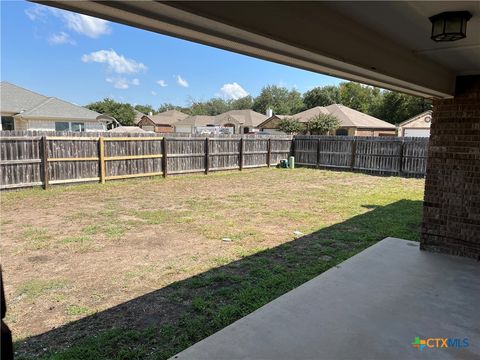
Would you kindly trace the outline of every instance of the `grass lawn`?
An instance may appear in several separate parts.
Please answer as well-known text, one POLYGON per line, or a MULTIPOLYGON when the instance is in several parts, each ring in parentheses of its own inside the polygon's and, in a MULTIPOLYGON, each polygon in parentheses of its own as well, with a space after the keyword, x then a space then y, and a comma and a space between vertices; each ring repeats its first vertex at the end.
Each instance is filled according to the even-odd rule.
POLYGON ((12 330, 16 343, 17 358, 74 359, 166 359, 387 236, 419 240, 424 180, 408 179, 309 169, 257 169, 251 170, 126 181, 53 188, 49 190, 34 189, 1 193, 1 252, 8 311, 6 320, 12 330))

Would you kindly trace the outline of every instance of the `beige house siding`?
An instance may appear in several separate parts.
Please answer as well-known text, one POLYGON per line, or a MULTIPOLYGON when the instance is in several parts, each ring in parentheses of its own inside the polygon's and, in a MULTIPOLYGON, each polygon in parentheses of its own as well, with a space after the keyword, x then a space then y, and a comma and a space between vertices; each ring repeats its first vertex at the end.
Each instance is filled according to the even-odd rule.
POLYGON ((398 125, 398 136, 405 136, 405 130, 408 129, 418 129, 429 130, 431 126, 432 111, 428 111, 426 112, 418 115, 398 125))
POLYGON ((17 130, 45 131, 55 131, 55 122, 77 122, 85 124, 85 131, 88 132, 105 131, 106 129, 104 123, 81 120, 71 120, 53 119, 49 120, 45 119, 38 119, 20 120, 16 119, 15 128, 17 130), (20 126, 18 125, 23 124, 20 126))

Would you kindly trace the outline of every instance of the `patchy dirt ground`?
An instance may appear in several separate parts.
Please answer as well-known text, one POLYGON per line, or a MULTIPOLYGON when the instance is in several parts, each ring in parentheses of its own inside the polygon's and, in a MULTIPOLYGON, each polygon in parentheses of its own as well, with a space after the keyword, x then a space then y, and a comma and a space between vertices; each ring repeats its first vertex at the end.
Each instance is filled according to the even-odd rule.
MULTIPOLYGON (((384 177, 309 169, 286 170, 278 169, 258 169, 239 172, 229 172, 127 181, 53 188, 49 190, 33 189, 1 194, 1 251, 8 312, 7 321, 16 340, 30 338, 66 324, 116 306, 179 281, 291 241, 296 230, 308 234, 404 199, 417 201, 423 199, 423 180, 384 177), (222 241, 226 237, 232 241, 222 241)), ((156 308, 158 318, 166 319, 180 309, 166 306, 156 308)), ((396 231, 401 235, 416 237, 419 222, 415 222, 409 232, 396 231)), ((121 326, 122 318, 112 313, 116 325, 121 326)), ((40 347, 48 348, 55 345, 42 343, 40 347)), ((397 230, 391 225, 392 234, 397 230)))

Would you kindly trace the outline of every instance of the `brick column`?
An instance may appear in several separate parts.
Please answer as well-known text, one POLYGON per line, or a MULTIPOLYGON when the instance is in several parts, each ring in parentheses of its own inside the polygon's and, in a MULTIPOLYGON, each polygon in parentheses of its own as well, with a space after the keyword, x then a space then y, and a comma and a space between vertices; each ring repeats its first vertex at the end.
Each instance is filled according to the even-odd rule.
POLYGON ((480 75, 457 77, 455 98, 434 101, 428 157, 423 214, 421 249, 480 259, 480 75))

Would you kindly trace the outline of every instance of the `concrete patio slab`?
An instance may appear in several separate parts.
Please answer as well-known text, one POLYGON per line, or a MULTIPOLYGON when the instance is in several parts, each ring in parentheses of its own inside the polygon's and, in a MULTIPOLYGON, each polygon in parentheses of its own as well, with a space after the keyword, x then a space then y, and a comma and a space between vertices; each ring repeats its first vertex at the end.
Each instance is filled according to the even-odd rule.
POLYGON ((388 359, 480 359, 480 263, 475 260, 420 251, 418 242, 387 238, 261 308, 173 357, 172 359, 388 359), (411 345, 415 338, 468 338, 469 347, 428 348, 420 350, 411 345))

